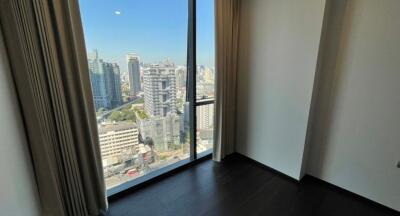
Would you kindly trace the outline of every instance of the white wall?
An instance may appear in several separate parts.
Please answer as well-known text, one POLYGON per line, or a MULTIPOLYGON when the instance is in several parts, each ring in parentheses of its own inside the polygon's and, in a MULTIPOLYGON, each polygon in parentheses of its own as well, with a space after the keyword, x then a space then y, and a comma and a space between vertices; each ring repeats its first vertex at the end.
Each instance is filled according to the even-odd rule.
POLYGON ((16 98, 16 93, 13 85, 6 55, 2 36, 0 31, 0 121, 0 215, 15 216, 27 215, 32 216, 39 215, 39 203, 29 155, 27 148, 26 139, 21 119, 20 112, 16 98))
POLYGON ((300 178, 301 168, 314 79, 325 4, 325 0, 242 0, 241 13, 238 82, 237 140, 236 145, 236 151, 292 177, 296 179, 300 178))
POLYGON ((320 82, 318 92, 315 123, 312 132, 310 153, 308 163, 308 173, 322 179, 380 203, 400 211, 400 169, 396 168, 396 163, 400 158, 400 7, 400 0, 360 0, 342 1, 335 0, 329 17, 331 24, 328 31, 320 82))

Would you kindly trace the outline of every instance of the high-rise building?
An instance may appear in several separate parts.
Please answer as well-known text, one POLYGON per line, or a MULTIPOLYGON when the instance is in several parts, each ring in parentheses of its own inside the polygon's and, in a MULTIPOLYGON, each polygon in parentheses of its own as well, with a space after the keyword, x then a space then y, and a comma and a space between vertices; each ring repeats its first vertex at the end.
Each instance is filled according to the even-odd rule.
POLYGON ((139 56, 138 56, 135 54, 127 54, 127 61, 129 78, 130 94, 130 96, 137 96, 138 92, 142 91, 141 90, 141 86, 140 67, 139 56))
POLYGON ((97 50, 93 50, 95 51, 87 56, 89 56, 88 60, 89 70, 91 82, 92 92, 94 100, 96 110, 103 108, 109 109, 118 106, 122 103, 121 92, 121 87, 119 65, 106 62, 99 58, 97 50))
POLYGON ((178 88, 186 88, 186 68, 183 66, 178 66, 176 69, 176 84, 178 88))
POLYGON ((184 143, 189 136, 190 130, 190 109, 191 107, 189 102, 185 102, 183 105, 182 114, 181 112, 180 119, 180 133, 181 143, 184 143))
POLYGON ((208 105, 198 106, 196 111, 197 117, 197 122, 196 120, 197 125, 197 129, 206 129, 213 128, 214 124, 214 104, 210 104, 208 105))
POLYGON ((119 64, 113 63, 112 66, 113 75, 112 78, 113 83, 112 87, 112 98, 111 103, 113 107, 120 106, 122 103, 121 84, 121 80, 120 69, 118 65, 119 64))
POLYGON ((88 62, 89 66, 89 70, 91 82, 92 92, 96 109, 97 110, 101 108, 107 108, 111 107, 110 101, 110 97, 107 93, 107 91, 106 84, 107 86, 105 68, 103 67, 104 63, 101 59, 98 58, 98 53, 96 49, 92 54, 88 55, 89 57, 88 62))
POLYGON ((145 69, 144 70, 144 99, 145 109, 147 113, 151 116, 165 116, 169 113, 176 113, 176 87, 175 66, 172 64, 164 64, 160 65, 152 65, 145 69))
POLYGON ((210 83, 214 83, 214 74, 211 68, 207 67, 206 67, 204 71, 204 79, 205 81, 210 83))

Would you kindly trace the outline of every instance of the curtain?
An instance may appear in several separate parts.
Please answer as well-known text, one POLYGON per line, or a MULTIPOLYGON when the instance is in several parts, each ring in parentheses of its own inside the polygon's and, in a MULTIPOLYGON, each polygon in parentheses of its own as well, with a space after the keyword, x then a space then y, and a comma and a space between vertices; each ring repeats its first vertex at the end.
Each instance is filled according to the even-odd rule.
POLYGON ((23 114, 24 122, 27 133, 43 215, 61 216, 66 215, 105 215, 107 208, 106 193, 100 154, 96 120, 90 85, 87 60, 79 11, 77 0, 3 0, 0 4, 0 20, 2 29, 5 35, 5 41, 15 84, 23 114))
POLYGON ((215 0, 216 26, 216 89, 215 112, 214 148, 213 159, 219 161, 225 157, 225 156, 234 152, 235 132, 236 98, 236 89, 238 49, 239 29, 240 0, 215 0))

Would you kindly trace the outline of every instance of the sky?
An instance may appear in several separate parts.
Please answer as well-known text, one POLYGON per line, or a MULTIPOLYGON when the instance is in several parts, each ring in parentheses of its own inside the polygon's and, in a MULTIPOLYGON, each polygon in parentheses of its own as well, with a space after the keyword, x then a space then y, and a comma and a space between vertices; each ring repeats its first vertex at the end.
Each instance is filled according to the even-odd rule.
MULTIPOLYGON (((88 52, 97 49, 100 57, 108 62, 117 62, 120 66, 121 72, 127 72, 126 58, 126 54, 131 53, 135 53, 140 56, 141 61, 148 63, 157 63, 168 59, 178 65, 186 65, 187 39, 188 13, 188 0, 79 0, 80 8, 84 31, 86 47, 88 52)), ((214 0, 197 0, 197 64, 214 67, 214 0)))

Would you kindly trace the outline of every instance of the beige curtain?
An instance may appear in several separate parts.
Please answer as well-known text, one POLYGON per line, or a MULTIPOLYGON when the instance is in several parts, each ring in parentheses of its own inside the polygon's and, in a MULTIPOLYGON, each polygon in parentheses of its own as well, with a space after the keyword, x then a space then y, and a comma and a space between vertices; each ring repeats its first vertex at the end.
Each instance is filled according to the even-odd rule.
POLYGON ((239 27, 240 4, 240 0, 215 0, 216 24, 216 90, 215 113, 214 150, 213 159, 219 161, 225 157, 225 156, 234 152, 235 125, 236 105, 236 86, 238 49, 239 27))
POLYGON ((5 40, 15 83, 24 118, 42 209, 43 215, 59 216, 74 215, 104 215, 107 209, 107 205, 95 116, 82 29, 77 0, 1 0, 0 5, 0 20, 2 29, 5 35, 5 40))

